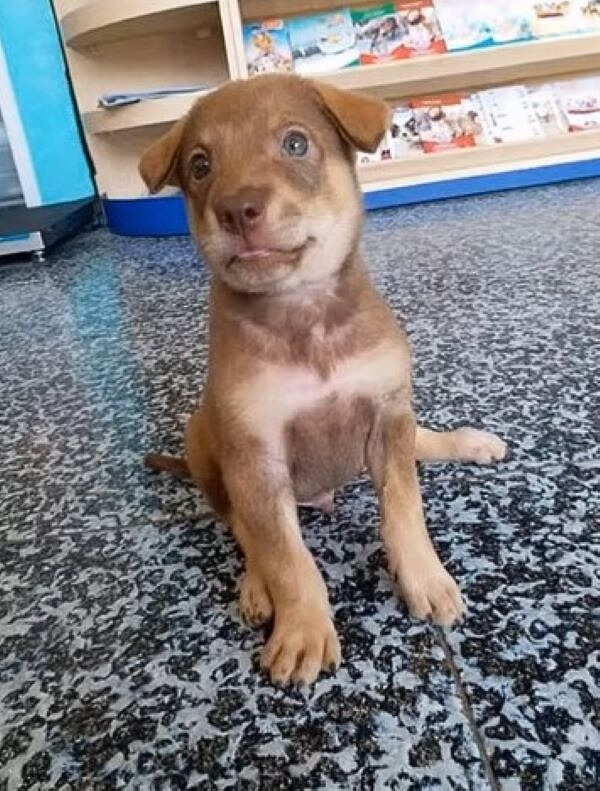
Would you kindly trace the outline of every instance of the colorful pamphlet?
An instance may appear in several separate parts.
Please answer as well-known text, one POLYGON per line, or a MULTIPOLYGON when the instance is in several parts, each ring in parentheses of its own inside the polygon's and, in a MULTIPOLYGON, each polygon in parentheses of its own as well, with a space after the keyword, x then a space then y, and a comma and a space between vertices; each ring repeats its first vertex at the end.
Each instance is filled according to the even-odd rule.
POLYGON ((352 10, 352 17, 356 33, 361 63, 366 64, 383 62, 391 60, 445 52, 446 48, 431 0, 403 0, 402 2, 392 3, 352 10))
POLYGON ((391 145, 393 159, 402 159, 423 154, 424 152, 413 109, 407 105, 401 105, 394 108, 392 112, 391 145))
POLYGON ((445 94, 411 101, 410 105, 413 110, 418 134, 425 154, 455 148, 473 147, 484 140, 485 134, 482 120, 476 107, 468 94, 445 94))
POLYGON ((243 33, 244 39, 244 47, 249 76, 272 72, 291 72, 293 67, 292 55, 285 24, 282 19, 273 19, 244 25, 243 33))
POLYGON ((548 84, 526 86, 527 95, 531 106, 541 126, 546 137, 550 137, 559 135, 568 131, 568 126, 565 114, 560 107, 553 86, 548 84))
POLYGON ((446 52, 446 46, 434 8, 431 0, 404 0, 396 3, 399 26, 405 31, 402 41, 402 45, 406 57, 411 57, 419 55, 425 55, 438 54, 446 52))
POLYGON ((600 31, 600 0, 579 0, 579 3, 583 19, 583 32, 596 32, 600 31))
POLYGON ((558 103, 565 115, 569 131, 574 132, 600 128, 600 77, 591 77, 557 83, 555 85, 555 91, 558 103))
POLYGON ((304 74, 314 74, 335 71, 347 66, 356 65, 360 62, 359 53, 356 43, 356 38, 349 9, 342 9, 332 12, 290 19, 287 24, 295 71, 304 74))
POLYGON ((477 100, 481 108, 485 131, 492 143, 509 143, 544 137, 544 130, 531 102, 528 90, 522 85, 504 87, 482 91, 477 94, 477 100))
POLYGON ((580 0, 533 0, 531 25, 533 34, 537 37, 560 36, 580 33, 585 31, 589 23, 583 10, 584 3, 580 0))
POLYGON ((494 43, 488 20, 489 3, 479 0, 435 0, 435 10, 447 48, 451 51, 489 46, 494 43))
POLYGON ((525 0, 502 0, 502 2, 489 2, 485 9, 485 20, 489 30, 491 38, 494 44, 502 44, 530 39, 533 37, 530 8, 525 0))
POLYGON ((404 57, 402 45, 405 29, 401 26, 393 3, 386 3, 381 5, 371 6, 365 9, 352 9, 351 13, 361 64, 367 64, 378 63, 404 57))

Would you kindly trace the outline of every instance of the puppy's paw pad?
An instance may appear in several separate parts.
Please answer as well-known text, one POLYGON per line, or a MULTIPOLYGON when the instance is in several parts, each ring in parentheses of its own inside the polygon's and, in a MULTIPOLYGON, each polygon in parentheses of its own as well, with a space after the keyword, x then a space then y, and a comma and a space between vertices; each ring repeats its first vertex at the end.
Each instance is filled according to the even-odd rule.
POLYGON ((339 641, 330 617, 325 615, 303 617, 303 613, 281 619, 281 623, 276 623, 274 631, 263 651, 261 658, 261 667, 268 672, 274 684, 284 686, 291 682, 297 685, 310 685, 315 681, 322 670, 327 671, 335 670, 339 666, 341 655, 339 641))
POLYGON ((455 440, 457 444, 457 456, 466 461, 470 461, 481 464, 489 464, 495 461, 499 461, 505 458, 507 451, 507 447, 506 443, 493 433, 483 431, 468 427, 455 430, 455 440))
POLYGON ((273 609, 271 601, 267 591, 259 577, 253 574, 245 573, 241 581, 240 587, 239 606, 241 614, 246 623, 251 626, 257 628, 268 622, 273 617, 273 609))

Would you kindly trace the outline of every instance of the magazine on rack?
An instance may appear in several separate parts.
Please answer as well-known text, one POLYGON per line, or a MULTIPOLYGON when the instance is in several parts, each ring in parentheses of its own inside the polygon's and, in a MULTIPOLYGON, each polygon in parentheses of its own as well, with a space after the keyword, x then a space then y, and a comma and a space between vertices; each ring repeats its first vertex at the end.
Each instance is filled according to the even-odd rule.
POLYGON ((489 2, 485 8, 485 20, 489 30, 491 38, 494 44, 502 44, 532 39, 533 35, 531 21, 531 7, 526 0, 503 0, 499 2, 489 2))
POLYGON ((417 155, 421 155, 425 153, 421 142, 421 138, 417 129, 417 125, 413 109, 407 105, 401 105, 395 107, 392 112, 391 143, 392 157, 395 159, 403 159, 417 155))
POLYGON ((352 17, 356 33, 361 63, 368 64, 423 55, 446 52, 446 48, 431 0, 404 0, 395 4, 389 3, 364 9, 352 9, 352 17))
POLYGON ((489 46, 494 44, 488 20, 489 16, 489 4, 482 0, 435 0, 434 7, 447 48, 450 51, 489 46))
POLYGON ((446 52, 446 46, 434 8, 431 0, 404 0, 396 3, 398 14, 399 22, 404 30, 403 47, 408 57, 417 55, 438 54, 446 52))
POLYGON ((416 127, 425 153, 429 153, 451 149, 472 147, 486 142, 486 138, 483 123, 477 106, 469 94, 445 94, 411 101, 410 105, 414 113, 416 127))
POLYGON ((558 103, 565 115, 569 131, 575 132, 596 129, 600 129, 600 77, 586 78, 556 83, 554 88, 558 103))
POLYGON ((584 32, 600 32, 600 0, 579 0, 584 21, 584 32))
POLYGON ((588 4, 583 0, 532 0, 531 26, 534 36, 541 38, 552 36, 561 36, 581 33, 590 30, 590 20, 593 14, 586 14, 583 9, 588 4))
POLYGON ((363 9, 353 9, 351 13, 361 64, 369 64, 383 62, 399 58, 405 57, 402 47, 405 30, 400 25, 397 12, 393 3, 387 3, 382 5, 373 6, 363 9))
POLYGON ((244 25, 243 33, 244 41, 244 48, 249 77, 250 76, 271 72, 291 72, 293 67, 292 55, 285 24, 282 19, 273 19, 244 25))
POLYGON ((360 62, 354 29, 349 9, 341 9, 333 12, 289 19, 288 30, 295 71, 304 74, 314 74, 335 71, 347 66, 356 65, 360 62))
POLYGON ((533 106, 528 89, 524 86, 519 85, 487 90, 478 93, 475 98, 481 109, 485 133, 492 143, 504 143, 517 142, 544 137, 544 129, 533 106))
POLYGON ((527 95, 533 109, 546 137, 550 137, 562 134, 568 131, 568 126, 565 114, 560 107, 553 86, 548 84, 526 86, 527 95))

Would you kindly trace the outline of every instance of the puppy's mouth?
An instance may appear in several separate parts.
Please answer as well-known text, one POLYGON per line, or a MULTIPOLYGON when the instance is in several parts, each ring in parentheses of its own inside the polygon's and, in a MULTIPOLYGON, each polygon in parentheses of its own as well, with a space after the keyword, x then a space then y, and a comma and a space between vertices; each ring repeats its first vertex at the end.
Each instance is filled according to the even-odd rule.
POLYGON ((298 263, 305 251, 315 240, 309 237, 303 244, 292 248, 282 248, 268 247, 252 249, 248 249, 237 253, 230 257, 227 263, 227 268, 236 267, 240 267, 257 270, 268 270, 275 267, 282 266, 292 266, 298 263))

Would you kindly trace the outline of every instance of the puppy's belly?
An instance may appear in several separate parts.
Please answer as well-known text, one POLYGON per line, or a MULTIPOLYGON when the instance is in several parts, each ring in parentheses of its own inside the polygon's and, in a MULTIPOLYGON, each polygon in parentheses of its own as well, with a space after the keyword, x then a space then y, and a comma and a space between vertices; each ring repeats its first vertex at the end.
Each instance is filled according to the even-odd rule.
POLYGON ((297 499, 303 501, 343 485, 354 477, 364 467, 366 446, 376 410, 371 399, 363 397, 341 397, 333 394, 316 406, 301 412, 287 425, 285 433, 287 460, 297 499))

